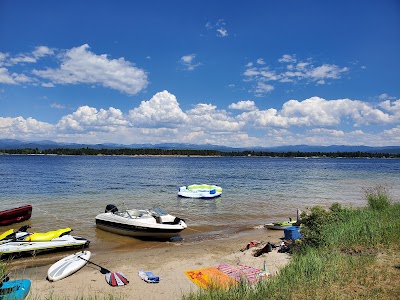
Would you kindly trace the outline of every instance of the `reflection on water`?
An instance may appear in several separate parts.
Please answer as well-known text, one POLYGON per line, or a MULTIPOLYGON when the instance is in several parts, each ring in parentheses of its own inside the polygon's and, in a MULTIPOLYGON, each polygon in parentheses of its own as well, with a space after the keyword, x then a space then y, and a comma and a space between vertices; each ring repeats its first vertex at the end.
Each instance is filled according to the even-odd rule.
MULTIPOLYGON (((393 198, 398 200, 400 195, 400 160, 370 159, 297 159, 206 157, 144 157, 22 156, 0 156, 0 210, 26 204, 33 204, 33 215, 29 223, 34 231, 47 231, 67 227, 73 228, 73 235, 85 237, 91 241, 91 247, 99 251, 145 248, 154 246, 157 242, 151 241, 143 241, 130 237, 125 237, 102 231, 95 228, 95 216, 103 212, 107 204, 114 204, 120 208, 141 208, 160 207, 172 214, 184 219, 190 227, 182 232, 183 242, 188 242, 224 236, 271 221, 278 221, 296 216, 296 210, 316 205, 329 206, 335 201, 345 205, 364 206, 363 189, 384 183, 390 187, 393 198), (195 183, 218 184, 224 189, 220 198, 206 200, 181 198, 177 197, 177 187, 195 183)), ((0 228, 1 232, 18 226, 0 228)))

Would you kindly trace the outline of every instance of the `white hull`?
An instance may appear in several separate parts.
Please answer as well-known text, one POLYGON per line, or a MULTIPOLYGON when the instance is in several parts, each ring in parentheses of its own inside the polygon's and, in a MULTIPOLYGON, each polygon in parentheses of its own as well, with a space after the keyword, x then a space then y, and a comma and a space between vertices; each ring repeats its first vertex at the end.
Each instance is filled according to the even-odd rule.
POLYGON ((144 210, 126 210, 128 211, 114 213, 110 212, 103 213, 96 216, 96 224, 97 228, 114 233, 135 237, 162 238, 169 238, 177 235, 187 227, 186 223, 181 219, 175 217, 168 214, 158 216, 154 216, 151 212, 144 210))
POLYGON ((43 252, 81 248, 87 247, 89 245, 89 241, 83 238, 69 235, 65 235, 61 237, 55 238, 50 241, 37 242, 21 241, 6 242, 6 243, 0 245, 0 255, 12 255, 33 254, 37 254, 43 252))
POLYGON ((55 263, 49 268, 47 277, 49 281, 55 281, 60 280, 76 272, 84 266, 86 265, 91 256, 91 251, 81 251, 74 254, 68 256, 60 260, 55 263))

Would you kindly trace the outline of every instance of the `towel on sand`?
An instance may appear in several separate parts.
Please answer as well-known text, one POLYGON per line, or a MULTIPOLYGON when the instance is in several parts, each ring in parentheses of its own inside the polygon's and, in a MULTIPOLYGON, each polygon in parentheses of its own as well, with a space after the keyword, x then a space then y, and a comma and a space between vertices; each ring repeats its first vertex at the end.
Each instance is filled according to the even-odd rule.
POLYGON ((261 272, 262 274, 261 270, 249 266, 241 265, 237 265, 233 266, 224 264, 219 264, 216 268, 226 274, 238 281, 244 280, 252 283, 257 282, 260 278, 261 272))
POLYGON ((159 276, 155 276, 152 272, 139 271, 138 273, 139 277, 145 281, 145 282, 152 283, 158 283, 160 280, 159 276))
POLYGON ((236 280, 235 280, 226 274, 214 267, 205 268, 194 270, 189 270, 184 272, 189 278, 193 282, 197 285, 205 289, 209 288, 212 286, 216 287, 225 288, 237 284, 236 280))

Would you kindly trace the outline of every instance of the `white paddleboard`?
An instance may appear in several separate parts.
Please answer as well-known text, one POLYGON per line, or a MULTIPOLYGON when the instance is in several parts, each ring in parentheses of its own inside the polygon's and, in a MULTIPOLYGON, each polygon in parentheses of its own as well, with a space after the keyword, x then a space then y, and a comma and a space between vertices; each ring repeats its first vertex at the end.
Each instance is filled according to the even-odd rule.
POLYGON ((48 270, 48 275, 47 277, 49 281, 55 281, 60 280, 72 274, 80 269, 87 264, 87 260, 89 260, 91 256, 91 251, 81 251, 74 254, 68 256, 58 261, 51 266, 48 270))

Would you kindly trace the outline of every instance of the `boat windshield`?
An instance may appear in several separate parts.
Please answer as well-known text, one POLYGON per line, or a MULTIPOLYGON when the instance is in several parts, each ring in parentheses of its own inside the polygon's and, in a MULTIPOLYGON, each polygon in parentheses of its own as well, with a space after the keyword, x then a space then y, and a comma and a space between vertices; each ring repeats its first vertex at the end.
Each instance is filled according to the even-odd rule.
POLYGON ((152 213, 153 211, 156 215, 160 216, 169 214, 162 209, 158 207, 156 207, 152 209, 152 213))

